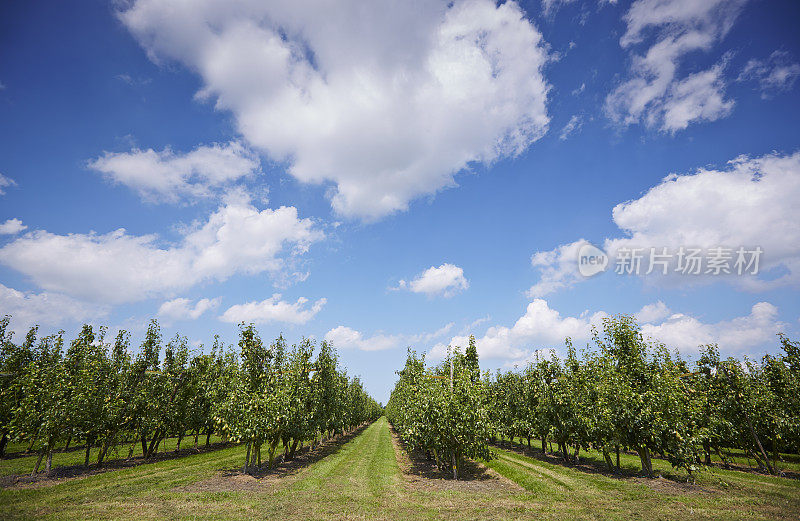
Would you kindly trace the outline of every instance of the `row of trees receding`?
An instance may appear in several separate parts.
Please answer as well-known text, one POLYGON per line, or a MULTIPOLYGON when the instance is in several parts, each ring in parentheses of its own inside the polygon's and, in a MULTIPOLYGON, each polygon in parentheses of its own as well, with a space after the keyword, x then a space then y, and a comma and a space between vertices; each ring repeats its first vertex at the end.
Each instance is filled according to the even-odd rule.
POLYGON ((4 455, 9 440, 26 443, 27 450, 39 454, 33 472, 37 473, 44 459, 46 471, 50 471, 53 451, 74 442, 85 444, 85 465, 89 465, 90 450, 96 449, 98 467, 110 451, 126 450, 129 459, 139 443, 144 458, 152 458, 165 438, 177 437, 177 451, 185 436, 193 436, 195 448, 203 434, 207 445, 214 432, 228 441, 247 443, 245 469, 262 463, 262 447, 266 447, 270 467, 275 462, 277 448, 282 448, 285 459, 292 459, 299 444, 344 433, 383 414, 381 406, 366 393, 358 377, 350 378, 338 365, 338 356, 333 346, 323 341, 314 358, 315 344, 307 339, 289 347, 281 335, 268 345, 261 340, 253 326, 241 324, 238 349, 223 346, 217 335, 209 353, 191 352, 186 338, 177 335, 163 346, 158 322, 152 321, 137 354, 131 354, 129 333, 121 330, 112 343, 106 341, 106 328, 94 329, 87 324, 66 348, 63 332, 38 338, 38 328, 32 328, 21 343, 14 343, 8 328, 10 316, 0 319, 0 456, 4 455))
POLYGON ((593 347, 587 347, 579 356, 568 338, 566 357, 562 360, 552 350, 549 356, 537 355, 523 370, 479 374, 473 337, 465 355, 456 350, 440 365, 426 370, 424 360, 411 351, 387 406, 387 415, 401 436, 413 447, 433 453, 443 469, 457 468, 461 457, 489 457, 489 443, 498 438, 540 440, 543 453, 554 442, 565 461, 577 460, 581 450, 595 449, 601 454, 609 468, 619 468, 620 450, 638 453, 644 474, 653 475, 652 457, 657 456, 691 472, 710 464, 714 453, 727 465, 729 449, 741 450, 765 471, 776 474, 781 452, 800 452, 800 345, 779 334, 782 355, 766 355, 759 361, 720 357, 717 345, 702 346, 699 359, 692 365, 662 344, 644 339, 633 317, 619 316, 604 320, 603 331, 593 333, 593 347), (453 367, 452 391, 450 387, 450 363, 453 367))

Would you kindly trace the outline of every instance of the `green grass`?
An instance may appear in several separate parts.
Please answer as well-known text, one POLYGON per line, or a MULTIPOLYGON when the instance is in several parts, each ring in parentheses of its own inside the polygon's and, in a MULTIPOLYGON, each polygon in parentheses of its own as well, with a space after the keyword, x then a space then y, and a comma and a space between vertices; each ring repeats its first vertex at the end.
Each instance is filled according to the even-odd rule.
MULTIPOLYGON (((723 449, 725 456, 729 463, 744 467, 748 467, 755 470, 758 469, 757 463, 743 451, 736 449, 723 449)), ((800 455, 794 454, 781 453, 777 466, 780 471, 787 471, 800 473, 800 455)), ((631 472, 637 472, 642 468, 638 455, 627 455, 623 454, 621 459, 622 466, 631 472)), ((580 453, 581 458, 587 458, 601 465, 605 465, 601 452, 591 450, 587 451, 583 450, 580 453)), ((514 438, 513 442, 521 446, 527 447, 527 440, 520 438, 514 438)), ((712 453, 712 463, 717 464, 722 464, 722 460, 714 453, 712 453)), ((532 439, 531 441, 533 449, 540 449, 540 440, 532 439)), ((666 468, 669 473, 675 473, 667 463, 666 468)), ((770 459, 772 463, 772 453, 769 453, 770 459)), ((505 442, 510 438, 503 438, 505 442)), ((681 475, 685 476, 685 472, 681 475)))
MULTIPOLYGON (((34 470, 38 454, 23 455, 28 444, 12 443, 8 449, 7 459, 0 460, 0 476, 5 476, 17 474, 28 474, 34 470)), ((82 465, 85 460, 85 449, 72 447, 65 452, 54 452, 52 464, 54 468, 77 465, 82 465)), ((120 458, 127 458, 129 449, 133 442, 130 442, 110 450, 106 456, 106 461, 120 458)), ((175 450, 177 443, 177 438, 169 438, 162 441, 159 447, 159 453, 175 450)), ((181 448, 185 449, 194 447, 194 437, 187 436, 182 441, 181 448)), ((90 464, 96 463, 100 448, 95 447, 90 450, 90 464)), ((134 449, 133 456, 138 457, 142 455, 141 444, 136 442, 134 449)), ((199 438, 199 448, 203 447, 205 443, 204 435, 199 438)), ((211 443, 222 441, 220 437, 212 436, 211 443)), ((44 470, 44 461, 41 462, 40 471, 44 470)))
MULTIPOLYGON (((500 449, 488 466, 519 485, 467 482, 404 476, 398 465, 387 422, 383 417, 324 458, 288 474, 268 475, 261 479, 233 472, 243 464, 245 447, 239 446, 117 470, 31 489, 0 489, 0 518, 7 519, 166 519, 389 519, 393 521, 416 519, 687 519, 797 519, 800 515, 800 481, 735 471, 718 471, 700 474, 697 487, 662 479, 622 478, 570 468, 500 449)), ((626 454, 624 465, 634 465, 626 454)))

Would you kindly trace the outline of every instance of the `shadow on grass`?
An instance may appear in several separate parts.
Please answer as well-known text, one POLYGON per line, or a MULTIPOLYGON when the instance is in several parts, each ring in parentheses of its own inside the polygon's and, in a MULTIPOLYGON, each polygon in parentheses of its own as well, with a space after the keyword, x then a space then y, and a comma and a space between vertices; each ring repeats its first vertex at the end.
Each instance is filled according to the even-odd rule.
MULTIPOLYGON (((410 474, 419 478, 434 479, 444 479, 453 480, 452 468, 447 468, 441 469, 437 467, 434 457, 418 450, 411 450, 404 440, 402 440, 393 427, 390 427, 392 434, 403 451, 407 454, 410 464, 410 468, 404 469, 406 473, 410 474)), ((486 467, 472 460, 465 458, 458 477, 458 481, 494 481, 498 478, 489 473, 486 467)))
MULTIPOLYGON (((110 471, 134 467, 142 465, 181 458, 189 456, 211 452, 236 445, 228 442, 217 442, 206 446, 199 446, 196 450, 194 447, 157 453, 151 457, 146 459, 142 456, 138 456, 130 458, 117 458, 104 461, 102 465, 92 464, 85 466, 81 464, 54 467, 49 474, 42 471, 33 476, 26 474, 17 474, 0 477, 0 488, 7 488, 17 485, 40 484, 45 485, 49 483, 63 479, 85 477, 110 471)), ((119 454, 118 449, 114 454, 119 454)))
MULTIPOLYGON (((627 466, 609 469, 608 465, 599 456, 589 455, 581 455, 578 463, 565 461, 562 456, 550 453, 544 453, 539 449, 527 446, 520 442, 504 440, 502 445, 494 443, 494 447, 511 451, 539 461, 592 474, 597 474, 616 479, 630 479, 644 476, 640 470, 635 470, 627 466)), ((709 468, 716 469, 734 470, 757 475, 783 477, 791 479, 800 479, 800 473, 792 471, 784 471, 777 475, 772 475, 757 468, 742 465, 732 464, 727 465, 714 463, 709 468)), ((663 471, 658 469, 655 474, 677 483, 685 483, 689 478, 685 475, 678 474, 672 470, 663 471)), ((639 457, 635 453, 624 452, 624 454, 639 457)))
MULTIPOLYGON (((334 438, 318 444, 312 450, 310 445, 296 450, 294 458, 290 460, 284 460, 283 454, 276 457, 272 469, 267 463, 262 461, 262 466, 252 467, 245 473, 257 479, 272 477, 280 477, 295 474, 306 467, 340 451, 345 444, 357 436, 372 423, 361 426, 349 433, 334 438)), ((245 474, 242 467, 220 469, 223 477, 230 477, 245 474)), ((262 447, 262 455, 266 454, 266 447, 262 447)))

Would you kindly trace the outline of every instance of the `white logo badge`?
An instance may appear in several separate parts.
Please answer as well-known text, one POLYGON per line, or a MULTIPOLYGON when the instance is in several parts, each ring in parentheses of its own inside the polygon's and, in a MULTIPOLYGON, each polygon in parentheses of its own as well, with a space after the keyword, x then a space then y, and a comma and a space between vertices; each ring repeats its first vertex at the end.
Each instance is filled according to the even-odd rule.
POLYGON ((580 274, 586 277, 590 277, 602 272, 607 268, 609 260, 605 252, 591 244, 587 243, 580 247, 578 255, 578 267, 580 274))

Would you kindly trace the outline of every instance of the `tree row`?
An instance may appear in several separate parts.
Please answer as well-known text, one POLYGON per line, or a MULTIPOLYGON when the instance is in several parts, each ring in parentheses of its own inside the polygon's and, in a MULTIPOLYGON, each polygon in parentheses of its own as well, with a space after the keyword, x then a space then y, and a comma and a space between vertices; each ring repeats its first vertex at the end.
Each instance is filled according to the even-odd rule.
POLYGON ((764 355, 760 360, 721 358, 717 345, 701 346, 698 360, 692 364, 663 344, 645 339, 633 317, 619 316, 604 320, 602 331, 594 331, 592 344, 579 354, 567 338, 565 358, 559 358, 554 350, 541 351, 522 369, 479 375, 473 337, 464 356, 457 347, 443 364, 425 370, 424 359, 411 352, 387 407, 387 415, 401 435, 411 446, 451 460, 442 462, 444 468, 452 468, 461 457, 489 456, 489 444, 499 437, 541 441, 542 452, 553 443, 564 460, 576 461, 581 450, 597 450, 610 468, 619 467, 619 452, 628 450, 639 455, 643 473, 653 475, 652 457, 657 456, 691 472, 711 464, 713 454, 727 464, 731 448, 742 451, 766 472, 777 473, 782 452, 797 453, 800 448, 800 345, 779 334, 781 355, 764 355), (453 368, 452 391, 449 378, 451 362, 453 368))
POLYGON ((15 343, 8 328, 9 316, 0 320, 0 455, 4 454, 9 441, 25 443, 28 451, 38 454, 34 474, 45 460, 45 471, 50 471, 55 448, 81 443, 85 446, 85 465, 89 465, 90 450, 96 448, 98 467, 110 452, 126 452, 129 459, 139 444, 144 458, 152 458, 165 438, 176 437, 178 450, 184 437, 193 435, 196 448, 199 436, 205 436, 207 445, 215 433, 227 441, 247 444, 245 470, 262 463, 262 447, 266 447, 266 460, 273 466, 279 446, 285 459, 293 458, 298 445, 344 433, 383 414, 381 406, 366 393, 358 377, 350 378, 339 366, 335 347, 323 341, 315 357, 315 344, 308 338, 289 347, 282 336, 265 345, 252 325, 241 324, 238 347, 225 347, 217 336, 208 353, 190 350, 187 339, 177 335, 164 345, 157 321, 151 321, 137 354, 131 353, 130 334, 121 330, 111 342, 106 340, 106 330, 85 325, 78 336, 66 346, 63 332, 39 338, 36 326, 30 330, 22 342, 15 343))

